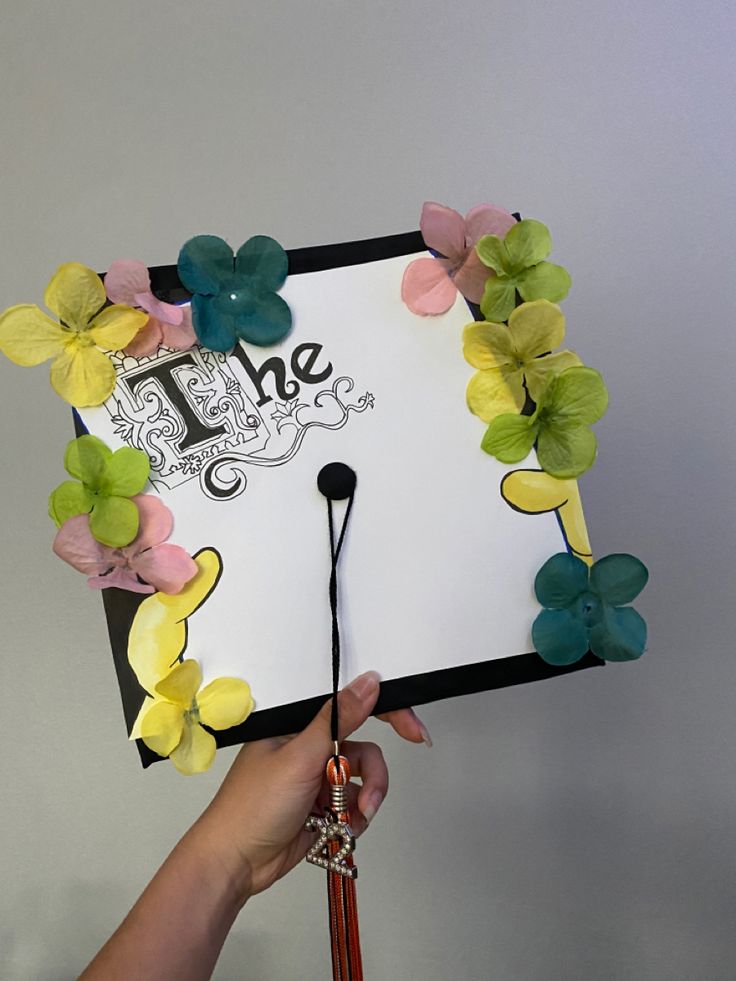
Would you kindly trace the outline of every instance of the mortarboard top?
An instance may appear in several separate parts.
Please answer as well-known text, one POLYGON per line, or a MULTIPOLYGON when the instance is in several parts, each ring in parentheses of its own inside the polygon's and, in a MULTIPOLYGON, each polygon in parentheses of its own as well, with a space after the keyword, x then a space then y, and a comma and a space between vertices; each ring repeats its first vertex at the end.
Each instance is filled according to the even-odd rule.
MULTIPOLYGON (((250 687, 243 722, 212 730, 219 746, 300 730, 332 691, 334 624, 339 626, 340 685, 368 668, 380 672, 382 686, 377 713, 444 698, 541 679, 641 654, 646 640, 630 602, 647 579, 637 559, 613 555, 594 569, 576 477, 594 461, 596 444, 589 427, 605 411, 605 389, 599 375, 563 346, 564 317, 558 305, 570 285, 566 272, 546 260, 550 245, 545 227, 484 205, 463 217, 431 203, 424 208, 421 232, 284 252, 272 240, 258 235, 234 256, 222 240, 201 236, 184 245, 178 266, 152 266, 147 291, 135 264, 121 264, 106 276, 108 298, 144 309, 147 332, 157 325, 159 340, 113 350, 114 388, 101 405, 76 405, 75 431, 101 439, 112 451, 131 446, 147 456, 151 470, 144 494, 158 499, 174 518, 169 540, 195 560, 175 593, 143 584, 159 541, 116 552, 126 570, 102 569, 105 559, 90 535, 95 509, 50 505, 64 543, 56 551, 102 586, 112 571, 127 588, 105 587, 102 594, 128 729, 139 735, 146 708, 177 661, 197 661, 203 688, 220 678, 244 679, 250 687), (174 340, 193 323, 198 343, 174 340), (339 572, 334 546, 344 526, 339 572), (77 536, 61 534, 71 519, 77 536)), ((144 766, 158 758, 162 742, 138 740, 144 766)), ((74 449, 66 462, 77 479, 86 454, 74 449)), ((8 311, 0 348, 13 358, 8 311)), ((128 498, 139 502, 141 489, 130 485, 128 498)))

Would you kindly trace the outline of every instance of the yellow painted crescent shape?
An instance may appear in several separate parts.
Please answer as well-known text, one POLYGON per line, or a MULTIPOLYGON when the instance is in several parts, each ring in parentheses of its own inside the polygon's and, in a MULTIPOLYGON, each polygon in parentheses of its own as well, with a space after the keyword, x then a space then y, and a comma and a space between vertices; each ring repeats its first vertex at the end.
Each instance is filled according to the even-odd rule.
POLYGON ((566 540, 573 553, 588 564, 592 564, 592 552, 584 517, 578 484, 574 479, 561 480, 553 477, 543 471, 535 470, 515 470, 506 475, 501 484, 501 495, 511 507, 518 511, 529 514, 536 514, 556 511, 563 529, 566 540))
POLYGON ((152 696, 156 685, 166 676, 187 645, 187 619, 203 604, 214 589, 222 572, 222 559, 215 549, 203 549, 193 557, 199 571, 177 595, 169 595, 157 592, 146 598, 139 606, 129 633, 128 646, 128 658, 141 686, 152 696))

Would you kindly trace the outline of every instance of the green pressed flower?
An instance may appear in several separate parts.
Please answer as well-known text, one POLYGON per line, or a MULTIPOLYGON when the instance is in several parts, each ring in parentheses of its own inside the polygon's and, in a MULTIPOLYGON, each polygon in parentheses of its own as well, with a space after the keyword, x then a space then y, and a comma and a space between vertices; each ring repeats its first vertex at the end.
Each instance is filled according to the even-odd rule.
POLYGON ((546 300, 538 300, 518 306, 509 317, 508 323, 473 322, 465 327, 463 339, 465 359, 478 370, 469 383, 467 390, 467 403, 472 412, 488 424, 501 413, 520 411, 525 404, 527 391, 532 399, 536 402, 551 375, 581 363, 577 355, 567 349, 552 353, 562 342, 565 332, 565 318, 558 306, 546 300))
POLYGON ((148 456, 142 451, 131 447, 123 447, 113 452, 99 437, 84 435, 67 444, 64 461, 65 470, 76 480, 63 481, 51 494, 49 500, 49 514, 58 527, 71 518, 80 514, 89 514, 89 529, 96 540, 112 548, 121 548, 130 544, 137 535, 139 527, 139 514, 136 505, 130 498, 141 493, 149 477, 150 463, 148 456))
POLYGON ((588 650, 607 661, 624 661, 639 658, 646 648, 647 630, 645 621, 629 604, 637 597, 648 581, 648 571, 640 560, 629 554, 613 554, 596 561, 591 568, 579 558, 568 553, 558 553, 545 562, 535 578, 535 595, 544 608, 535 619, 532 629, 532 638, 536 650, 546 662, 558 666, 571 664, 583 657, 588 650))
POLYGON ((526 458, 536 443, 538 462, 544 471, 555 477, 564 479, 578 476, 590 468, 595 460, 597 445, 596 437, 589 427, 604 415, 608 402, 608 393, 602 377, 596 370, 583 366, 575 366, 566 369, 551 378, 539 397, 535 412, 530 416, 507 413, 496 417, 491 423, 481 443, 482 449, 504 463, 516 463, 526 458))
POLYGON ((505 322, 516 305, 517 290, 524 301, 543 299, 556 302, 566 298, 571 285, 571 278, 563 267, 545 261, 552 248, 550 233, 545 225, 535 220, 525 219, 513 225, 502 239, 494 235, 487 235, 481 238, 475 247, 480 260, 496 275, 490 275, 486 282, 480 308, 486 320, 494 322, 505 322))

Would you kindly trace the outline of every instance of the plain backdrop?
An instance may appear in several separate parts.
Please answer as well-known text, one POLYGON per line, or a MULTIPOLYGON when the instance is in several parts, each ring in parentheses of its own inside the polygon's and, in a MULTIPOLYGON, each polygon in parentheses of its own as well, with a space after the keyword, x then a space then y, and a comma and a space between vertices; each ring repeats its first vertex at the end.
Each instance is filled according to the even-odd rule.
MULTIPOLYGON (((157 264, 174 262, 181 243, 194 234, 215 233, 237 245, 253 233, 271 234, 289 248, 416 229, 423 200, 432 198, 463 210, 486 199, 546 222, 575 284, 565 305, 571 346, 607 376, 612 406, 599 428, 600 462, 581 482, 596 554, 630 550, 648 562, 653 580, 637 605, 650 623, 650 649, 641 661, 430 706, 422 711, 435 748, 408 746, 373 720, 363 732, 383 745, 393 778, 390 795, 360 849, 359 901, 367 978, 493 981, 726 981, 736 974, 735 810, 734 489, 733 384, 735 311, 733 10, 727 2, 599 0, 448 2, 320 0, 264 3, 6 0, 0 18, 0 306, 39 299, 57 264, 74 258, 101 270, 122 255, 157 264)), ((99 597, 51 554, 46 495, 62 478, 61 451, 70 435, 70 416, 48 385, 46 368, 22 369, 0 362, 0 445, 2 449, 2 675, 0 976, 7 981, 73 978, 112 931, 176 839, 208 802, 234 754, 223 750, 209 774, 185 780, 166 763, 144 772, 127 741, 99 597)), ((224 948, 216 978, 303 981, 330 976, 322 876, 305 866, 246 907, 224 948)))

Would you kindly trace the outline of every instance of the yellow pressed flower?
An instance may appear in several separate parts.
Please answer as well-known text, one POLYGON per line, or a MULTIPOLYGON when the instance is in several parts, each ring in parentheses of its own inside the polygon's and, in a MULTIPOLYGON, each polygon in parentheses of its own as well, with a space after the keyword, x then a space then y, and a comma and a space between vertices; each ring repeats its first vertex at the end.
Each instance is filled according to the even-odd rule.
POLYGON ((581 361, 575 353, 568 350, 551 353, 562 342, 565 332, 565 319, 559 307, 544 298, 522 304, 511 313, 507 324, 475 321, 464 329, 464 357, 474 367, 479 369, 471 379, 467 389, 467 400, 470 410, 487 423, 501 414, 520 411, 524 406, 527 390, 533 401, 537 401, 550 377, 569 367, 580 365, 581 361))
POLYGON ((145 744, 158 755, 170 758, 179 772, 189 775, 207 770, 214 759, 216 744, 214 737, 204 729, 202 724, 217 730, 229 728, 243 722, 251 712, 254 704, 249 686, 244 680, 228 677, 217 678, 202 688, 202 673, 197 660, 188 659, 177 664, 166 677, 155 686, 153 698, 146 697, 130 738, 142 738, 145 744))
POLYGON ((44 297, 45 304, 60 320, 55 321, 34 304, 20 304, 9 308, 0 315, 0 351, 16 364, 23 366, 35 366, 53 357, 50 375, 51 384, 61 397, 75 407, 99 406, 113 391, 116 379, 114 366, 105 351, 121 351, 147 322, 148 314, 120 304, 104 307, 107 298, 101 278, 93 271, 80 263, 72 262, 60 266, 47 286, 44 297))

